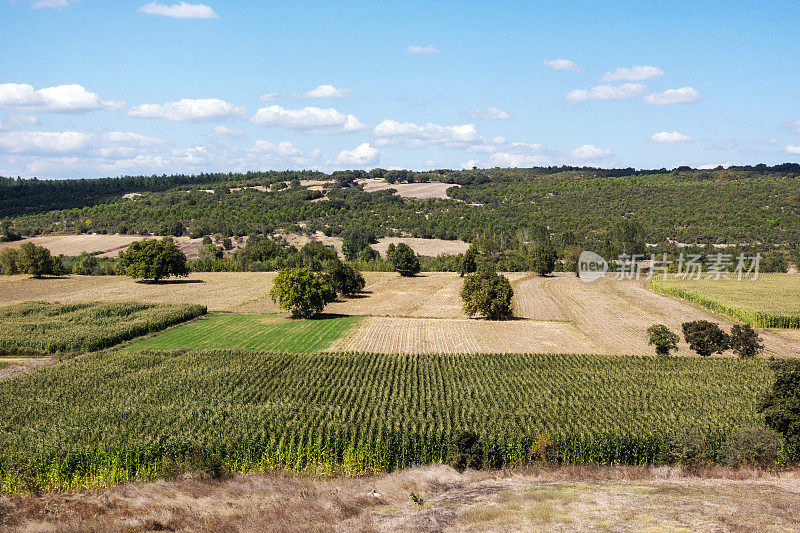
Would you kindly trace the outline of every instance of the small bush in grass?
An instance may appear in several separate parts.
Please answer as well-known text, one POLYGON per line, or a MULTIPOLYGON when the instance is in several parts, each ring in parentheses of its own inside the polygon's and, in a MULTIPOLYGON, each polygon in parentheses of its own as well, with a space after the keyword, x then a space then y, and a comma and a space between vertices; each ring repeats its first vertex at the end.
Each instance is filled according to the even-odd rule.
POLYGON ((750 357, 754 357, 760 354, 764 348, 763 342, 757 332, 748 324, 741 325, 737 324, 732 327, 730 338, 730 346, 736 354, 743 358, 750 357))
POLYGON ((784 440, 779 433, 769 428, 753 427, 744 427, 733 431, 722 445, 718 453, 720 461, 727 466, 734 468, 745 466, 767 467, 776 465, 782 461, 783 457, 782 451, 784 444, 784 440))
POLYGON ((666 439, 661 451, 661 458, 664 462, 678 464, 694 472, 702 465, 709 461, 709 450, 704 437, 697 430, 690 429, 674 433, 666 439))
POLYGON ((665 325, 659 324, 655 324, 646 329, 649 336, 648 343, 654 345, 657 354, 660 355, 665 356, 669 355, 671 351, 677 351, 678 348, 677 343, 679 340, 679 336, 670 330, 665 325))
POLYGON ((710 356, 713 353, 723 353, 729 346, 729 336, 720 328, 718 324, 704 320, 694 321, 682 323, 682 330, 686 341, 695 352, 704 357, 710 356))
POLYGON ((466 430, 460 430, 454 434, 450 447, 446 463, 461 473, 468 468, 479 469, 483 466, 484 450, 483 446, 479 439, 478 435, 474 432, 466 430))

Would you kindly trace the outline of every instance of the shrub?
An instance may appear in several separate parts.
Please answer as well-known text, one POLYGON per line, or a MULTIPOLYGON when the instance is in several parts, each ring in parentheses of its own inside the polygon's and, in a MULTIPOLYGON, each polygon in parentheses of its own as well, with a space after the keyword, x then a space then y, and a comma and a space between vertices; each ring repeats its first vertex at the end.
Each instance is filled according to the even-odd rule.
POLYGON ((58 275, 63 274, 63 264, 58 267, 48 248, 37 246, 30 242, 27 242, 21 245, 16 256, 16 266, 19 272, 31 275, 36 278, 40 278, 44 275, 58 275))
POLYGON ((483 466, 484 449, 476 433, 471 431, 463 430, 459 430, 453 435, 446 461, 448 465, 460 472, 462 472, 468 468, 479 469, 483 466))
POLYGON ((390 244, 387 250, 387 259, 392 265, 395 270, 402 276, 410 277, 421 271, 421 267, 419 259, 411 248, 403 242, 395 246, 394 244, 390 244))
POLYGON ((758 333, 748 324, 741 325, 737 324, 732 327, 730 338, 730 346, 736 354, 743 358, 748 357, 755 357, 763 351, 764 345, 758 333))
POLYGON ((743 427, 733 431, 719 449, 719 461, 728 466, 734 468, 742 466, 749 466, 766 467, 778 464, 783 458, 782 451, 784 440, 779 433, 772 429, 757 427, 743 427))
POLYGON ((661 454, 661 458, 664 462, 679 464, 691 471, 696 471, 703 464, 709 461, 709 451, 705 439, 702 434, 693 429, 688 429, 674 433, 667 438, 662 447, 661 454))
POLYGON ((677 343, 679 340, 679 336, 670 330, 665 325, 659 324, 655 324, 646 329, 649 336, 648 343, 654 345, 657 355, 667 356, 672 351, 676 351, 678 348, 677 343))
POLYGON ((776 431, 783 436, 787 443, 796 449, 800 449, 800 361, 794 360, 773 361, 772 366, 775 373, 775 381, 771 389, 766 395, 759 407, 759 411, 763 413, 766 426, 776 431))
POLYGON ((513 314, 511 307, 511 301, 513 293, 510 283, 506 277, 489 270, 483 270, 475 274, 466 277, 460 294, 463 301, 465 313, 469 316, 482 315, 492 320, 502 320, 511 318, 513 314))
POLYGON ((471 244, 466 252, 462 256, 459 266, 459 273, 462 277, 466 274, 474 273, 477 271, 478 249, 475 244, 471 244))
POLYGON ((97 275, 99 268, 99 262, 96 256, 84 251, 78 257, 76 262, 72 268, 72 273, 78 275, 97 275))
POLYGON ((729 337, 717 324, 704 320, 688 322, 682 324, 682 330, 686 341, 695 352, 704 357, 709 356, 715 352, 720 354, 728 348, 729 344, 729 337))
POLYGON ((187 276, 189 272, 186 263, 186 256, 177 247, 171 239, 166 238, 161 240, 149 239, 133 242, 125 251, 120 253, 120 266, 125 274, 133 278, 138 278, 155 281, 172 276, 187 276))
POLYGON ((305 268, 288 268, 280 271, 275 280, 274 285, 269 294, 274 302, 278 304, 280 308, 289 310, 294 318, 310 318, 321 312, 327 303, 334 301, 336 297, 336 292, 324 278, 324 277, 305 268))
POLYGON ((532 270, 541 276, 547 275, 553 272, 558 258, 555 249, 548 243, 537 243, 531 246, 529 257, 532 270))
POLYGON ((325 276, 327 281, 336 292, 343 295, 350 295, 358 293, 365 287, 365 281, 362 275, 352 266, 337 259, 337 260, 327 262, 325 268, 325 276))
POLYGON ((9 275, 19 274, 18 257, 19 253, 18 250, 10 248, 6 248, 1 250, 0 251, 0 274, 9 275))

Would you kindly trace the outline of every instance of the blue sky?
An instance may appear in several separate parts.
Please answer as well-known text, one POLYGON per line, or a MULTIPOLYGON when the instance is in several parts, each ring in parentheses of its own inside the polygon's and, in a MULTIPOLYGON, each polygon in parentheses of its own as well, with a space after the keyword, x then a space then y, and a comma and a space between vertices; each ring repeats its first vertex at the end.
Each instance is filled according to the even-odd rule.
POLYGON ((567 164, 650 168, 800 161, 800 50, 796 39, 800 1, 589 2, 260 2, 209 0, 198 2, 105 0, 0 0, 0 176, 91 177, 131 174, 301 168, 450 168, 567 164))

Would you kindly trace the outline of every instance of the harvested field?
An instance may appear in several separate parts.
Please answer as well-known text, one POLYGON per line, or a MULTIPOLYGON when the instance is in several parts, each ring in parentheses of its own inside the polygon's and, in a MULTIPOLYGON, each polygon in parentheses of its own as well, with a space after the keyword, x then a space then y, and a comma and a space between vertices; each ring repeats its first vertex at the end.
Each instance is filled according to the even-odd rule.
MULTIPOLYGON (((17 248, 27 241, 49 249, 53 255, 59 255, 76 256, 83 252, 96 253, 101 257, 111 257, 115 258, 133 242, 149 238, 161 239, 163 236, 149 236, 108 234, 104 235, 98 234, 81 234, 77 235, 59 235, 35 237, 13 242, 0 242, 0 249, 7 247, 17 248)), ((191 239, 187 237, 172 237, 176 244, 190 259, 198 257, 198 251, 202 243, 202 239, 191 239)))
POLYGON ((339 345, 339 349, 383 353, 549 353, 612 353, 607 348, 596 343, 568 323, 558 322, 541 322, 526 320, 495 322, 483 320, 457 319, 433 319, 370 317, 339 345))
POLYGON ((366 192, 372 192, 389 189, 395 189, 397 195, 402 197, 426 199, 433 198, 437 198, 444 199, 449 198, 446 193, 446 190, 451 187, 458 187, 459 185, 438 182, 422 183, 400 183, 390 184, 382 179, 360 179, 357 184, 362 185, 366 192))
POLYGON ((387 248, 391 244, 395 244, 404 243, 412 248, 417 255, 424 256, 434 257, 440 254, 460 254, 466 252, 470 244, 464 241, 458 240, 429 239, 421 238, 398 237, 390 237, 388 238, 378 239, 378 243, 371 246, 385 258, 387 248))
POLYGON ((800 500, 797 471, 775 473, 720 471, 697 477, 687 475, 678 468, 591 467, 529 468, 510 471, 468 471, 462 474, 439 464, 375 476, 330 479, 258 474, 237 476, 219 481, 203 481, 197 476, 176 481, 122 485, 91 491, 0 497, 1 531, 123 531, 131 533, 159 530, 182 532, 238 531, 243 532, 280 531, 584 531, 589 530, 632 531, 761 531, 770 530, 795 531, 800 529, 800 500), (420 494, 426 502, 418 511, 409 498, 410 491, 420 494))

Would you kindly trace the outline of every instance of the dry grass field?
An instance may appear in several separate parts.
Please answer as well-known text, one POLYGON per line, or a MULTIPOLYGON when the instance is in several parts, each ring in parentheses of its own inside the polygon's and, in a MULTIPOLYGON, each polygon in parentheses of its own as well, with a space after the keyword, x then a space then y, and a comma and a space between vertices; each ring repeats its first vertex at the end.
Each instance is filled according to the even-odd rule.
MULTIPOLYGON (((161 239, 161 236, 147 236, 108 234, 104 235, 96 234, 80 234, 78 235, 59 235, 35 237, 13 242, 0 242, 0 249, 7 247, 17 248, 26 242, 32 242, 37 245, 48 248, 53 255, 59 255, 76 256, 85 251, 91 253, 99 252, 99 257, 117 257, 120 251, 124 250, 133 242, 147 238, 154 238, 161 239)), ((190 258, 197 258, 199 248, 202 243, 202 239, 191 239, 187 237, 172 237, 181 250, 190 258)))
POLYGON ((796 470, 776 474, 718 469, 690 478, 678 468, 594 467, 531 468, 515 471, 468 471, 461 475, 448 467, 433 465, 369 477, 325 479, 256 474, 211 481, 188 477, 180 480, 118 486, 81 492, 0 497, 0 531, 58 532, 115 531, 134 533, 149 531, 205 532, 382 531, 654 531, 800 531, 800 479, 796 470), (425 498, 419 510, 410 499, 411 491, 425 498))
MULTIPOLYGON (((515 293, 515 313, 519 319, 507 323, 465 318, 459 293, 462 280, 456 273, 426 273, 413 278, 403 278, 394 273, 365 272, 366 292, 358 297, 340 300, 325 308, 328 313, 369 316, 335 347, 342 349, 385 352, 463 351, 468 353, 505 352, 652 354, 654 350, 647 343, 645 329, 655 323, 662 323, 678 332, 683 321, 705 319, 720 323, 729 330, 731 323, 727 318, 690 303, 655 293, 642 283, 607 278, 586 284, 570 274, 543 278, 517 273, 509 274, 515 293)), ((225 311, 245 313, 280 313, 268 295, 275 273, 194 273, 188 279, 154 285, 135 282, 127 277, 74 277, 36 280, 23 276, 0 277, 0 304, 35 300, 66 303, 81 301, 135 301, 159 303, 179 302, 206 305, 210 311, 225 311)), ((767 355, 800 356, 800 330, 762 330, 767 355)), ((692 355, 685 344, 681 343, 681 355, 692 355)))
POLYGON ((390 184, 382 179, 362 179, 357 182, 364 187, 365 192, 371 192, 389 189, 395 189, 397 195, 402 197, 426 199, 431 198, 439 198, 444 199, 448 198, 446 191, 448 188, 459 185, 438 182, 422 183, 400 183, 390 184))

